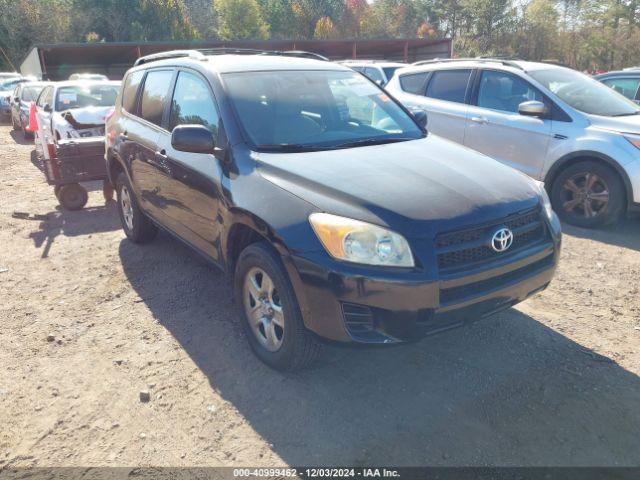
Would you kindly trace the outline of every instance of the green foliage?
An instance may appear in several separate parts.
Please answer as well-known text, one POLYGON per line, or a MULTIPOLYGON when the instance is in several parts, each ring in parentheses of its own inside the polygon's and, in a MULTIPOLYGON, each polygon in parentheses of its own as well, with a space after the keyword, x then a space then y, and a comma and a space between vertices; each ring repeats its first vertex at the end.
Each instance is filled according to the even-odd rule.
MULTIPOLYGON (((21 61, 31 45, 36 43, 213 39, 244 39, 423 38, 453 37, 456 56, 511 55, 534 60, 553 59, 581 69, 610 69, 640 64, 640 51, 636 46, 640 40, 640 0, 374 0, 370 2, 366 0, 0 0, 0 45, 16 65, 21 61)), ((11 68, 0 54, 0 69, 11 68)))
POLYGON ((266 39, 269 35, 269 28, 262 16, 262 12, 259 5, 256 0, 216 0, 215 7, 218 17, 219 28, 218 32, 221 39, 229 40, 238 39, 266 39))

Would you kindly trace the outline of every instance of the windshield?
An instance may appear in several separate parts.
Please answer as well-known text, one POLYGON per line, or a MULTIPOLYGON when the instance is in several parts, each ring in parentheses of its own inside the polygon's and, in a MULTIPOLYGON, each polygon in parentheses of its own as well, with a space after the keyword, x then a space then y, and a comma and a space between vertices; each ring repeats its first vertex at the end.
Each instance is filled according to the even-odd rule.
POLYGON ((29 101, 35 101, 45 86, 27 86, 23 88, 21 96, 21 100, 28 102, 29 101))
POLYGON ((61 87, 58 91, 56 99, 56 111, 60 111, 94 106, 105 107, 114 106, 119 88, 117 85, 107 84, 93 84, 91 85, 71 86, 61 87))
POLYGON ((267 72, 249 72, 226 74, 224 79, 241 124, 250 140, 257 149, 289 151, 340 148, 365 144, 383 143, 421 138, 424 134, 410 116, 379 88, 359 74, 349 71, 271 71, 267 72))
POLYGON ((621 116, 637 114, 640 110, 636 104, 598 81, 574 70, 557 68, 557 69, 542 70, 529 72, 532 77, 546 87, 561 99, 574 108, 585 113, 603 116, 621 116))

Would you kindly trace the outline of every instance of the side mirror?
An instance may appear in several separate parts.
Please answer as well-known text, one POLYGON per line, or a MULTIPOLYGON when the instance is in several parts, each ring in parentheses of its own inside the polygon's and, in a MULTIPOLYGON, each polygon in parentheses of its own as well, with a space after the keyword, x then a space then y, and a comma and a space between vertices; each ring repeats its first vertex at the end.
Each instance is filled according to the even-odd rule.
POLYGON ((14 96, 14 103, 18 103, 20 102, 20 98, 16 96, 15 98, 14 96))
POLYGON ((215 143, 213 135, 209 129, 201 125, 192 124, 186 125, 179 125, 174 128, 172 132, 171 141, 172 146, 175 150, 194 153, 206 153, 210 154, 214 153, 215 143))
POLYGON ((45 104, 43 108, 44 111, 49 113, 52 112, 52 108, 50 104, 45 104))
POLYGON ((536 101, 527 101, 520 104, 518 108, 519 115, 534 117, 543 117, 547 114, 547 109, 546 105, 542 102, 536 101))
POLYGON ((428 116, 427 112, 423 109, 419 108, 415 109, 412 109, 411 112, 414 118, 418 124, 422 129, 426 130, 428 122, 428 116))

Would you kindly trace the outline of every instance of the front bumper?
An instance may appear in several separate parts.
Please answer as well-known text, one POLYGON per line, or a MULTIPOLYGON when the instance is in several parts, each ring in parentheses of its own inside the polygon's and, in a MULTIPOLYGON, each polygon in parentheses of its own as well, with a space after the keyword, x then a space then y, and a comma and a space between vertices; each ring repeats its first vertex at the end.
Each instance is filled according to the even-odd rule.
POLYGON ((410 341, 477 320, 509 307, 546 288, 554 274, 560 250, 560 231, 548 243, 540 244, 469 273, 439 277, 437 272, 424 267, 421 271, 392 271, 379 268, 351 265, 335 261, 322 252, 289 256, 285 261, 307 327, 320 336, 334 341, 376 344, 386 344, 410 341))

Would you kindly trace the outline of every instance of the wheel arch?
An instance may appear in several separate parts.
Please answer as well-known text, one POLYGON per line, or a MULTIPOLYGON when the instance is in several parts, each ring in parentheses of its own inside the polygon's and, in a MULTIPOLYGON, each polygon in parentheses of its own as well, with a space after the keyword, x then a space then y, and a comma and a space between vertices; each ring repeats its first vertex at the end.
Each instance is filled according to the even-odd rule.
POLYGON ((125 172, 126 175, 128 175, 127 169, 122 161, 118 155, 112 152, 107 154, 106 162, 108 182, 114 187, 115 187, 117 177, 120 172, 125 172))
POLYGON ((559 174, 566 168, 576 163, 583 161, 596 161, 605 164, 613 169, 621 179, 625 188, 625 209, 632 202, 633 196, 633 191, 630 180, 625 170, 617 161, 606 155, 596 151, 576 151, 562 157, 553 164, 547 173, 544 179, 545 187, 550 194, 553 183, 559 174))

